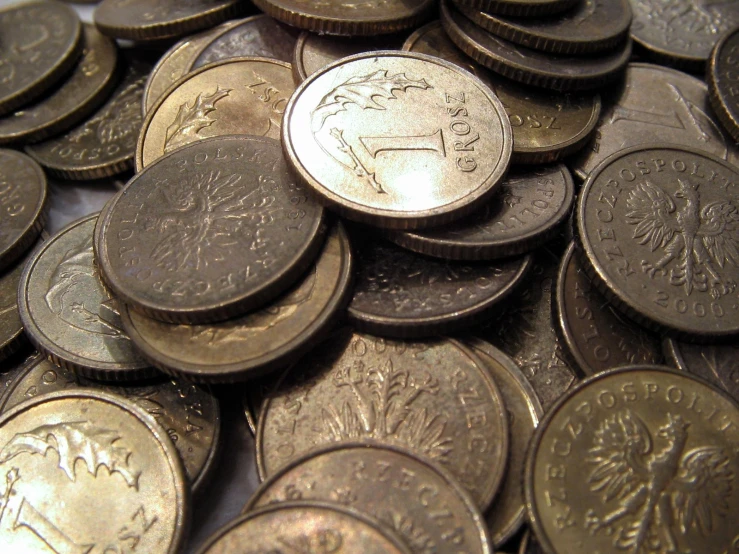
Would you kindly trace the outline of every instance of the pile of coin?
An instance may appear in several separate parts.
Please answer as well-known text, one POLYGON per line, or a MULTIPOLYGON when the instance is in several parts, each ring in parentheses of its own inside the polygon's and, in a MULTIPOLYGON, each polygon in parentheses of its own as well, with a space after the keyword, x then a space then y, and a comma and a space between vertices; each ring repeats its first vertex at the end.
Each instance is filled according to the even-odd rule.
POLYGON ((93 24, 82 24, 73 8, 53 0, 37 0, 0 10, 0 144, 0 190, 0 543, 11 553, 79 552, 124 553, 348 552, 549 554, 735 552, 739 497, 739 147, 739 4, 608 0, 386 0, 357 3, 296 0, 102 0, 94 9, 93 24), (211 493, 222 455, 234 455, 221 430, 236 401, 251 429, 260 488, 241 498, 242 513, 200 544, 187 537, 198 524, 196 502, 211 493), (47 178, 88 183, 121 183, 102 211, 74 221, 51 236, 44 231, 49 201, 47 178))

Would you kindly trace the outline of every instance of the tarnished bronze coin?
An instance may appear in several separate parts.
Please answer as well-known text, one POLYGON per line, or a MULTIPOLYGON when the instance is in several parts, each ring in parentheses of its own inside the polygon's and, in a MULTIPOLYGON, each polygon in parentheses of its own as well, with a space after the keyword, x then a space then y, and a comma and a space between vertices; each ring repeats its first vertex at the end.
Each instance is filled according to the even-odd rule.
POLYGON ((144 410, 128 401, 99 391, 80 390, 52 393, 24 402, 0 417, 0 473, 4 475, 0 502, 0 541, 9 553, 40 554, 59 552, 125 551, 134 543, 141 552, 174 554, 182 548, 186 534, 190 511, 188 489, 181 461, 165 432, 144 410))
POLYGON ((16 262, 15 266, 11 267, 0 273, 0 361, 4 360, 20 349, 27 341, 20 318, 18 306, 18 291, 21 280, 21 275, 29 256, 27 256, 16 262))
POLYGON ((369 240, 358 246, 356 278, 353 295, 347 314, 348 318, 358 329, 378 335, 404 338, 433 336, 456 331, 482 321, 513 292, 526 276, 531 264, 531 256, 526 256, 494 261, 454 262, 426 257, 381 240, 369 240))
POLYGON ((611 92, 607 100, 608 108, 602 112, 592 143, 573 157, 570 167, 584 180, 593 168, 609 156, 625 148, 638 145, 664 142, 696 148, 725 159, 735 164, 739 162, 739 151, 723 133, 713 120, 706 86, 702 81, 676 70, 649 64, 631 63, 627 69, 624 82, 611 92))
POLYGON ((238 134, 261 136, 279 139, 283 115, 289 98, 294 90, 291 67, 288 63, 266 58, 236 58, 222 61, 187 74, 163 94, 157 103, 148 113, 142 127, 136 151, 136 170, 140 171, 162 156, 180 147, 208 137, 238 134))
POLYGON ((106 392, 126 399, 141 408, 156 420, 166 432, 176 448, 183 462, 186 474, 191 485, 196 489, 207 480, 206 476, 215 459, 220 437, 220 413, 218 400, 207 390, 185 382, 176 380, 134 385, 114 385, 92 380, 76 375, 73 371, 57 366, 47 359, 36 358, 15 377, 4 394, 0 395, 0 413, 6 412, 24 401, 47 393, 84 387, 106 392))
POLYGON ((0 11, 0 34, 2 41, 0 48, 0 113, 4 115, 24 104, 30 103, 51 87, 70 70, 79 57, 82 46, 82 26, 78 17, 73 9, 61 2, 34 1, 14 5, 0 11))
POLYGON ((527 84, 562 91, 593 89, 601 87, 621 76, 631 54, 631 41, 627 40, 610 52, 604 53, 600 56, 576 57, 543 53, 502 39, 479 27, 464 15, 448 0, 441 0, 441 19, 445 30, 456 45, 477 62, 508 78, 527 84))
POLYGON ((333 503, 295 501, 272 505, 248 512, 214 534, 199 551, 200 554, 242 554, 246 545, 255 552, 268 552, 272 553, 289 552, 316 554, 350 553, 377 554, 408 554, 412 552, 393 530, 358 511, 333 503))
POLYGON ((297 89, 287 106, 282 136, 284 148, 290 163, 304 181, 330 206, 350 218, 384 227, 406 229, 442 224, 462 217, 486 201, 498 187, 508 167, 513 143, 510 123, 498 98, 478 79, 454 65, 438 58, 405 52, 379 51, 354 56, 330 65, 311 76, 297 89))
POLYGON ((23 142, 23 143, 36 142, 69 129, 87 116, 103 102, 116 84, 115 73, 117 58, 117 49, 114 42, 97 31, 95 27, 88 24, 83 27, 84 48, 82 56, 78 64, 72 72, 51 95, 0 119, 0 144, 23 142))
POLYGON ((587 376, 609 369, 626 365, 662 363, 663 359, 659 338, 620 313, 608 303, 592 284, 580 265, 574 241, 568 248, 561 262, 555 290, 554 305, 557 328, 561 335, 566 351, 579 370, 587 376))
POLYGON ((311 264, 320 249, 325 231, 324 210, 289 175, 278 140, 251 136, 227 136, 202 140, 166 155, 134 177, 105 211, 99 227, 101 242, 96 254, 104 279, 121 300, 150 317, 175 323, 206 323, 228 319, 264 305, 289 288, 311 264))
POLYGON ((507 411, 510 435, 510 452, 508 458, 506 475, 502 488, 485 516, 493 545, 499 547, 516 533, 524 521, 525 509, 521 470, 523 466, 529 442, 543 414, 542 406, 532 387, 516 364, 505 354, 485 341, 474 339, 465 342, 484 364, 499 388, 507 411))
POLYGON ((529 519, 545 552, 560 554, 584 554, 604 552, 730 552, 737 543, 736 515, 739 511, 739 490, 735 482, 739 469, 739 405, 723 392, 685 373, 657 366, 631 366, 593 377, 566 396, 549 413, 538 429, 528 453, 525 474, 526 499, 529 519))
POLYGON ((633 319, 655 330, 697 342, 708 342, 714 339, 735 337, 739 332, 739 181, 739 169, 714 156, 696 150, 666 144, 649 147, 635 147, 613 155, 593 170, 580 195, 577 211, 578 233, 583 252, 583 268, 610 302, 633 319))
POLYGON ((601 108, 600 95, 592 93, 560 93, 519 84, 496 74, 479 64, 462 52, 449 38, 439 21, 424 26, 411 35, 402 46, 404 50, 437 56, 456 64, 473 73, 494 91, 503 104, 512 127, 514 141, 512 159, 513 164, 539 164, 553 162, 582 148, 589 138, 597 123, 601 108))
POLYGON ((712 383, 725 391, 739 402, 739 346, 731 344, 721 345, 695 345, 670 339, 666 339, 663 344, 664 352, 667 359, 673 366, 698 376, 712 383))
POLYGON ((316 345, 317 340, 336 321, 347 302, 350 291, 352 260, 350 243, 342 225, 337 224, 329 234, 316 263, 294 287, 262 310, 220 323, 197 325, 179 325, 161 322, 138 313, 124 306, 121 312, 124 326, 134 342, 153 363, 168 373, 185 375, 189 380, 209 382, 228 382, 249 379, 266 372, 286 367, 316 345))
POLYGON ((462 551, 471 554, 492 554, 492 547, 482 518, 470 495, 460 487, 456 480, 437 464, 432 464, 396 448, 371 442, 349 442, 330 446, 298 459, 278 472, 260 488, 250 500, 243 512, 274 503, 293 500, 330 501, 350 507, 373 516, 397 532, 415 554, 462 551))
POLYGON ((142 122, 141 104, 144 86, 152 65, 144 59, 132 56, 125 56, 125 74, 122 81, 113 93, 111 98, 87 121, 65 134, 31 146, 26 146, 26 152, 42 165, 51 175, 66 180, 82 180, 101 179, 124 172, 132 167, 136 145, 142 122))
POLYGON ((401 447, 445 467, 472 496, 482 509, 490 504, 503 479, 508 453, 508 424, 504 404, 494 380, 481 361, 468 349, 456 341, 441 339, 423 342, 396 342, 359 334, 344 328, 285 373, 280 383, 262 405, 257 436, 257 461, 260 477, 268 478, 301 456, 324 445, 366 438, 401 447))
POLYGON ((434 9, 436 3, 431 0, 370 0, 360 3, 350 0, 334 0, 330 2, 324 2, 312 0, 255 0, 254 4, 267 14, 289 25, 322 34, 361 36, 395 33, 416 26, 429 17, 434 9))
POLYGON ((479 9, 489 13, 513 16, 529 17, 550 15, 559 13, 567 10, 577 4, 580 0, 455 0, 455 3, 461 5, 479 9))
POLYGON ((710 102, 714 112, 726 131, 733 137, 735 141, 739 141, 739 27, 732 32, 725 35, 716 45, 712 52, 706 78, 708 86, 710 102))
POLYGON ((132 380, 151 376, 156 373, 139 354, 122 328, 116 304, 102 283, 94 260, 92 240, 97 214, 74 222, 44 243, 33 255, 24 268, 18 294, 20 316, 29 338, 38 349, 48 355, 58 365, 74 369, 88 376, 110 380, 132 380))
POLYGON ((242 12, 247 4, 237 0, 102 0, 95 9, 94 18, 96 26, 105 34, 117 38, 144 41, 179 37, 199 30, 208 28, 237 15, 242 12))
POLYGON ((12 266, 34 242, 43 228, 46 219, 47 183, 43 170, 34 161, 24 154, 8 149, 0 149, 0 272, 12 266))
POLYGON ((498 195, 488 202, 487 206, 464 219, 441 227, 419 231, 406 231, 389 235, 392 241, 414 251, 445 259, 468 260, 493 259, 525 253, 546 242, 559 232, 559 227, 570 213, 574 197, 574 185, 567 167, 561 164, 556 166, 514 170, 508 174, 498 195))

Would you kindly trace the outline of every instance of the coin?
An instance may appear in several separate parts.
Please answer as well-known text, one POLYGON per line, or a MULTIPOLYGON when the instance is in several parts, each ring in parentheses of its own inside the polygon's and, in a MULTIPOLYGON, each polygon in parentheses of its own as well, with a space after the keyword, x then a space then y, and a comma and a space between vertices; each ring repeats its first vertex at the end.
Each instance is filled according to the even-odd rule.
POLYGON ((142 409, 125 400, 99 391, 80 390, 51 393, 25 402, 0 417, 0 471, 5 474, 3 493, 0 497, 0 540, 10 551, 31 554, 53 552, 82 552, 95 550, 122 551, 134 543, 141 552, 178 553, 185 539, 189 515, 188 491, 182 466, 175 449, 162 428, 142 409))
POLYGON ((22 105, 30 103, 52 87, 78 60, 82 46, 82 24, 73 9, 60 2, 43 2, 35 1, 7 7, 0 12, 0 35, 3 39, 0 51, 0 115, 7 114, 22 105))
POLYGON ((739 331, 739 296, 736 289, 739 273, 738 211, 739 170, 716 157, 693 149, 670 145, 648 147, 634 147, 620 152, 605 160, 591 173, 580 196, 577 211, 578 235, 583 248, 583 268, 612 304, 638 322, 657 331, 705 343, 713 339, 735 337, 739 331))
POLYGON ((567 352, 577 368, 587 376, 612 368, 626 365, 662 363, 663 359, 659 339, 615 310, 595 288, 579 265, 574 241, 568 248, 561 262, 555 291, 554 306, 557 327, 567 352))
POLYGON ((200 554, 234 554, 243 552, 245 543, 256 552, 282 552, 286 547, 289 551, 313 553, 361 552, 367 554, 410 554, 410 550, 394 532, 360 512, 331 503, 297 501, 268 506, 243 515, 216 532, 199 550, 200 554))
POLYGON ((632 16, 629 0, 610 0, 605 2, 596 0, 584 0, 568 11, 552 16, 537 18, 512 18, 497 14, 493 14, 467 7, 458 2, 457 7, 461 13, 482 28, 501 38, 532 49, 562 55, 580 55, 604 52, 618 47, 627 37, 632 16))
POLYGON ((235 16, 244 11, 246 5, 238 0, 190 0, 186 1, 168 0, 102 0, 97 6, 94 13, 95 24, 104 34, 117 38, 143 41, 173 38, 211 27, 235 16))
POLYGON ((8 149, 0 149, 0 272, 10 267, 36 240, 45 223, 46 217, 47 183, 43 170, 34 161, 24 154, 8 149))
POLYGON ((494 91, 504 105, 512 127, 514 143, 511 163, 528 164, 551 163, 580 149, 585 145, 597 123, 601 108, 600 95, 592 93, 561 93, 526 86, 497 75, 468 57, 449 39, 440 22, 436 21, 419 29, 408 38, 403 46, 404 50, 437 56, 455 64, 473 73, 494 91))
POLYGON ((359 329, 378 335, 404 338, 432 336, 455 331, 486 319, 495 308, 514 291, 524 278, 531 265, 531 256, 484 262, 449 262, 445 260, 429 258, 380 240, 370 240, 358 247, 356 278, 353 295, 347 311, 348 320, 359 329))
POLYGON ((613 90, 607 101, 608 108, 602 112, 592 144, 573 157, 570 167, 584 180, 596 165, 615 152, 632 146, 665 142, 697 148, 735 163, 739 162, 738 150, 713 121, 706 85, 701 81, 682 72, 650 64, 630 63, 627 69, 624 82, 613 90))
POLYGON ((15 267, 11 267, 0 273, 0 361, 4 360, 20 349, 26 342, 26 338, 23 332, 23 326, 19 315, 17 298, 21 275, 27 259, 23 257, 15 267))
POLYGON ((739 78, 737 72, 739 65, 739 59, 736 55, 739 51, 739 29, 725 35, 716 45, 711 55, 706 78, 709 90, 709 98, 714 112, 726 131, 733 137, 735 141, 739 141, 739 89, 735 84, 739 78))
POLYGON ((435 4, 432 0, 370 0, 360 3, 349 0, 322 2, 299 0, 257 0, 253 3, 267 14, 289 25, 322 34, 361 36, 395 33, 416 26, 429 17, 433 11, 435 4))
POLYGON ((525 253, 546 242, 558 233, 560 225, 570 213, 574 197, 574 185, 570 174, 565 165, 512 170, 503 183, 501 192, 482 209, 472 214, 463 220, 440 227, 427 230, 395 233, 389 236, 392 241, 406 248, 429 255, 446 259, 465 260, 493 259, 525 253))
POLYGON ((497 547, 502 545, 514 535, 523 523, 525 514, 521 469, 525 460, 526 450, 536 427, 543 414, 542 406, 532 387, 516 364, 501 351, 481 339, 472 339, 464 342, 481 360, 499 388, 507 410, 510 435, 510 451, 507 464, 507 474, 500 492, 494 502, 485 515, 493 545, 497 547))
POLYGON ((739 6, 734 2, 703 0, 674 0, 665 4, 648 0, 631 0, 635 17, 630 31, 633 39, 643 47, 649 56, 658 62, 701 73, 705 71, 706 63, 716 42, 723 34, 739 24, 739 6))
POLYGON ((356 55, 326 67, 303 82, 288 103, 282 132, 283 144, 290 165, 322 200, 347 217, 383 227, 408 229, 441 224, 462 217, 486 201, 498 187, 508 167, 513 143, 510 124, 500 101, 481 81, 454 65, 437 58, 404 52, 379 51, 356 55))
POLYGON ((445 30, 456 45, 477 62, 508 78, 530 85, 562 91, 593 89, 601 87, 621 76, 631 54, 631 40, 625 41, 614 50, 598 56, 584 57, 562 56, 544 53, 506 41, 482 29, 463 15, 451 4, 450 0, 441 0, 441 20, 445 30))
POLYGON ((542 16, 559 13, 569 9, 578 3, 578 0, 455 0, 455 3, 461 6, 467 6, 479 9, 488 13, 492 13, 504 15, 527 17, 542 16))
POLYGON ((236 58, 222 61, 187 74, 163 94, 157 103, 148 113, 142 127, 136 153, 136 170, 140 171, 162 156, 180 147, 208 137, 236 134, 264 136, 279 140, 283 114, 288 100, 294 89, 291 68, 288 63, 266 58, 236 58))
POLYGON ((739 347, 731 344, 721 345, 694 345, 670 339, 666 339, 663 344, 665 355, 671 364, 681 370, 689 372, 706 380, 725 391, 739 402, 739 347))
POLYGON ((20 317, 31 342, 58 365, 77 370, 87 376, 109 380, 133 380, 152 376, 156 373, 139 354, 122 328, 116 306, 100 279, 93 257, 92 234, 98 214, 94 214, 71 224, 44 243, 33 255, 24 268, 18 294, 20 317))
POLYGON ((444 469, 390 446, 371 443, 349 443, 332 445, 295 461, 276 474, 253 495, 244 511, 288 500, 325 500, 351 507, 375 517, 398 533, 414 553, 463 551, 469 554, 492 554, 492 548, 481 516, 472 499, 444 469))
POLYGON ((291 290, 259 311, 220 323, 205 325, 179 325, 155 321, 124 306, 122 312, 123 326, 146 357, 167 373, 184 375, 189 380, 209 382, 226 382, 249 379, 266 372, 286 367, 314 347, 317 341, 339 317, 350 293, 352 256, 348 238, 341 225, 337 224, 329 233, 315 266, 309 270, 291 290))
POLYGON ((105 212, 99 230, 102 239, 97 256, 104 279, 118 297, 133 308, 153 318, 174 323, 205 323, 228 319, 263 306, 289 288, 311 264, 319 251, 324 237, 324 211, 288 173, 279 142, 273 139, 249 136, 228 136, 202 140, 166 155, 134 177, 105 212))
POLYGON ((141 108, 143 88, 152 65, 142 58, 124 54, 126 68, 123 79, 114 92, 111 98, 87 121, 65 134, 31 146, 26 146, 26 152, 38 162, 53 176, 65 180, 82 180, 101 179, 121 173, 132 167, 136 144, 142 121, 141 108))
POLYGON ((525 486, 529 519, 545 552, 575 554, 599 552, 730 552, 737 540, 736 515, 739 511, 739 490, 733 485, 739 466, 739 406, 723 392, 687 374, 656 366, 631 366, 624 369, 610 371, 587 380, 559 402, 540 425, 529 450, 525 472, 525 486))
POLYGON ((5 393, 19 374, 24 371, 26 367, 36 363, 45 356, 35 351, 29 352, 18 352, 7 359, 3 361, 2 368, 0 371, 0 399, 5 393))
POLYGON ((262 405, 257 433, 257 462, 260 478, 267 478, 303 455, 327 444, 366 438, 401 447, 445 467, 483 508, 490 504, 503 479, 508 451, 508 428, 504 406, 498 388, 482 362, 461 343, 447 339, 420 342, 400 342, 381 339, 343 329, 286 372, 275 389, 262 405))
POLYGON ((263 402, 275 387, 276 382, 279 375, 273 375, 249 381, 244 390, 242 397, 242 405, 244 409, 244 414, 250 431, 253 436, 256 436, 258 424, 258 418, 263 402))
POLYGON ((545 554, 537 542, 533 534, 530 530, 527 530, 523 537, 521 541, 519 550, 518 554, 545 554))

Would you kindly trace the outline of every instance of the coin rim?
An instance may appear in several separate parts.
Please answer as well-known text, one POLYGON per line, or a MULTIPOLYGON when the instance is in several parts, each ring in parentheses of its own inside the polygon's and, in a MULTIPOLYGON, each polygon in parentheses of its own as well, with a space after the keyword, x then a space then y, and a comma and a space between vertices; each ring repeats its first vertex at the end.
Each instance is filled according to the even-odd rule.
POLYGON ((312 34, 308 31, 302 31, 296 41, 291 62, 294 82, 297 88, 302 82, 306 80, 308 76, 304 64, 302 60, 302 56, 305 48, 305 44, 312 34))
POLYGON ((735 27, 724 34, 722 38, 718 41, 711 52, 707 66, 706 75, 704 80, 708 88, 709 98, 710 104, 723 128, 736 142, 739 142, 739 122, 737 119, 738 114, 733 114, 728 104, 725 100, 725 96, 719 89, 719 81, 723 80, 719 72, 718 64, 722 51, 726 44, 733 38, 739 37, 739 27, 735 27))
POLYGON ((524 0, 523 2, 514 0, 453 0, 458 4, 467 6, 487 12, 516 17, 526 17, 549 16, 558 14, 569 9, 579 2, 579 0, 524 0))

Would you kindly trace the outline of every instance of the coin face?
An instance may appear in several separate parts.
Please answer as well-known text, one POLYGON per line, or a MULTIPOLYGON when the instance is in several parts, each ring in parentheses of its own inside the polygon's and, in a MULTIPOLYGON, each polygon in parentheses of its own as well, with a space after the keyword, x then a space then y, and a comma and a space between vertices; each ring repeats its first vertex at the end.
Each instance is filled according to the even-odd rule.
POLYGON ((421 231, 408 231, 389 235, 392 241, 412 250, 441 258, 471 260, 494 259, 528 252, 537 246, 544 243, 559 231, 559 226, 569 214, 574 200, 574 186, 570 173, 563 164, 555 166, 511 170, 504 181, 501 192, 482 209, 470 215, 462 221, 454 222, 445 226, 421 231))
POLYGON ((461 6, 467 6, 479 9, 488 13, 516 16, 541 16, 559 13, 568 9, 577 4, 577 0, 455 0, 455 3, 461 6))
POLYGON ((739 347, 731 344, 711 345, 695 345, 671 339, 666 339, 663 345, 666 358, 673 366, 698 376, 712 383, 732 396, 735 400, 739 401, 739 347))
POLYGON ((251 378, 262 373, 285 367, 297 359, 307 350, 315 346, 317 339, 339 316, 339 311, 346 303, 350 289, 352 259, 348 237, 340 223, 330 232, 316 263, 293 288, 261 310, 225 322, 200 325, 180 325, 161 322, 124 307, 122 313, 124 326, 141 351, 156 364, 170 373, 184 374, 191 380, 213 382, 226 382, 251 378))
POLYGON ((13 150, 0 149, 0 271, 10 267, 36 239, 44 225, 46 216, 47 182, 43 170, 29 157, 13 150))
POLYGON ((573 157, 571 166, 582 179, 586 178, 595 166, 611 155, 625 148, 638 145, 665 142, 697 148, 734 163, 739 161, 738 150, 723 133, 713 120, 706 85, 699 80, 679 71, 650 64, 633 63, 628 66, 623 84, 614 90, 613 97, 608 98, 608 107, 601 115, 592 144, 573 157))
POLYGON ((562 260, 557 280, 554 302, 558 328, 567 351, 577 367, 587 376, 612 368, 628 365, 663 363, 659 338, 629 319, 609 304, 597 290, 580 266, 574 241, 568 248, 562 260))
POLYGON ((220 530, 199 550, 200 554, 235 554, 243 552, 244 543, 259 552, 282 552, 284 548, 300 552, 319 552, 323 553, 356 552, 371 554, 407 554, 411 552, 398 536, 385 526, 357 511, 333 504, 302 501, 282 503, 262 508, 244 515, 220 530))
POLYGON ((349 218, 389 228, 415 228, 443 223, 462 217, 490 197, 500 183, 509 163, 512 146, 511 128, 501 103, 482 82, 452 64, 437 58, 403 52, 381 51, 355 56, 327 67, 313 75, 300 86, 288 104, 283 129, 283 144, 290 163, 301 177, 324 201, 349 218))
POLYGON ((154 371, 139 354, 122 328, 116 305, 100 280, 93 254, 92 238, 97 214, 75 222, 44 243, 33 255, 24 268, 18 295, 21 320, 30 339, 39 350, 50 356, 57 364, 76 369, 86 374, 110 380, 138 379, 151 376, 154 371))
POLYGON ((482 519, 470 496, 441 468, 392 447, 370 443, 350 443, 331 446, 298 460, 285 468, 264 484, 251 499, 244 511, 275 503, 298 499, 330 501, 354 508, 376 518, 397 532, 414 553, 458 551, 479 554, 492 554, 492 548, 482 519))
POLYGON ((545 552, 576 554, 599 552, 730 552, 737 542, 736 516, 739 509, 739 490, 735 485, 739 462, 739 406, 722 392, 688 375, 657 366, 633 366, 591 378, 560 402, 540 425, 528 454, 525 483, 529 517, 545 552))
POLYGON ((409 37, 403 45, 404 50, 440 57, 473 73, 494 91, 503 104, 512 127, 514 141, 512 157, 512 163, 537 164, 552 162, 582 148, 597 124, 601 108, 600 95, 592 93, 561 93, 526 86, 499 76, 476 62, 465 54, 451 41, 439 21, 424 26, 409 37))
POLYGON ((121 551, 134 541, 143 552, 177 553, 184 541, 189 514, 186 483, 181 463, 166 433, 141 409, 129 402, 98 391, 68 391, 46 395, 22 404, 0 417, 0 470, 5 475, 0 518, 0 540, 11 551, 31 554, 53 552, 80 552, 106 548, 121 551))
POLYGON ((245 134, 279 139, 283 114, 288 100, 294 89, 290 65, 285 62, 264 58, 226 60, 186 75, 164 94, 147 115, 143 125, 137 148, 136 167, 138 172, 164 155, 182 146, 210 137, 237 134, 245 134))
POLYGON ((97 257, 106 282, 123 301, 150 317, 176 323, 204 323, 228 319, 264 305, 285 291, 312 263, 320 248, 324 236, 323 210, 288 173, 279 142, 273 139, 249 136, 228 136, 203 140, 168 154, 136 176, 106 210, 100 225, 101 242, 97 257))
POLYGON ((4 38, 0 47, 0 57, 3 62, 0 68, 0 114, 6 114, 40 96, 65 74, 77 60, 81 52, 82 24, 73 9, 61 2, 40 2, 36 1, 13 6, 0 11, 0 35, 4 38))
POLYGON ((582 245, 585 269, 612 303, 645 325, 679 336, 705 341, 739 334, 739 295, 735 287, 739 276, 739 255, 735 255, 737 244, 739 173, 736 168, 717 158, 693 149, 665 145, 661 147, 636 147, 615 155, 601 164, 590 176, 580 198, 577 213, 578 234, 582 245))
POLYGON ((266 478, 303 455, 323 445, 366 438, 404 448, 445 467, 472 496, 483 510, 491 501, 502 480, 508 453, 508 431, 504 408, 498 388, 480 360, 460 343, 445 338, 424 342, 396 342, 354 333, 345 328, 292 368, 262 406, 257 437, 257 459, 260 476, 266 478), (301 405, 298 411, 294 409, 296 398, 301 405))
POLYGON ((725 35, 717 44, 712 53, 706 79, 709 89, 710 101, 716 115, 726 131, 733 137, 735 141, 739 141, 739 99, 736 86, 737 78, 737 68, 739 68, 739 32, 735 31, 725 35))

